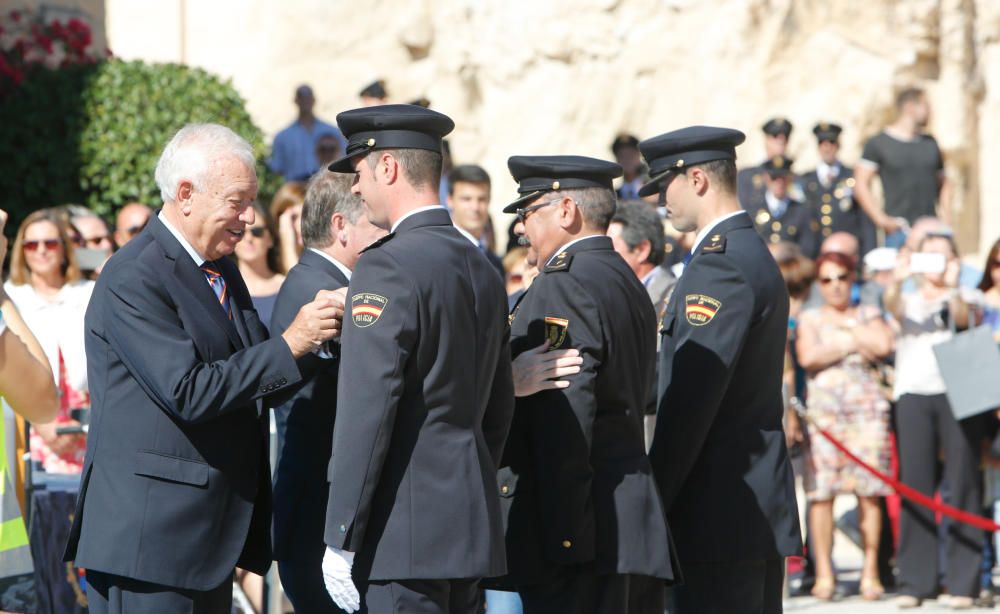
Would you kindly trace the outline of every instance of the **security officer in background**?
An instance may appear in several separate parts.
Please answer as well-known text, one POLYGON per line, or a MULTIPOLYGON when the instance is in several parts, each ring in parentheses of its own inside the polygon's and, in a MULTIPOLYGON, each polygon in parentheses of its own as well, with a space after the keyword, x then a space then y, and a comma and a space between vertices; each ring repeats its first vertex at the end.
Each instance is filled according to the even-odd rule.
POLYGON ((813 132, 817 139, 820 159, 817 168, 800 176, 799 182, 805 203, 819 222, 820 233, 819 242, 836 232, 848 232, 858 239, 861 256, 876 248, 876 231, 874 223, 855 201, 853 195, 855 182, 852 169, 842 164, 837 157, 840 148, 839 139, 842 128, 837 124, 822 122, 813 127, 813 132))
POLYGON ((765 190, 759 200, 751 202, 747 211, 752 217, 757 231, 764 240, 771 243, 777 243, 785 241, 797 244, 807 258, 817 257, 820 242, 818 238, 819 224, 811 209, 799 200, 793 197, 792 189, 793 174, 791 168, 793 161, 785 156, 777 156, 765 162, 762 166, 765 173, 765 190))
POLYGON ((506 573, 504 540, 496 473, 512 416, 514 399, 506 296, 502 281, 480 249, 459 233, 446 210, 438 204, 442 139, 455 125, 448 116, 413 105, 383 105, 339 113, 337 122, 349 140, 346 157, 330 165, 330 171, 355 173, 353 191, 362 198, 370 222, 392 232, 364 250, 352 274, 346 300, 333 446, 328 475, 330 483, 325 539, 328 546, 322 566, 327 589, 336 604, 347 611, 471 614, 480 608, 479 579, 506 573))
POLYGON ((494 585, 519 591, 525 613, 663 613, 664 581, 674 579, 669 532, 645 450, 642 418, 651 402, 655 365, 655 315, 646 291, 605 234, 617 206, 612 181, 623 173, 619 164, 578 156, 513 156, 507 163, 522 196, 503 210, 516 213, 543 269, 511 316, 511 350, 515 356, 546 341, 552 349, 577 348, 583 359, 580 374, 570 377, 570 387, 517 398, 515 416, 499 476, 506 529, 509 574, 494 585))
MULTIPOLYGON (((740 203, 746 209, 761 199, 766 188, 766 170, 762 164, 740 170, 738 174, 738 198, 740 203)), ((784 156, 787 150, 788 140, 793 127, 790 121, 781 117, 769 119, 762 127, 765 139, 766 160, 769 160, 777 156, 784 156)))
POLYGON ((783 402, 781 389, 788 310, 787 290, 777 266, 736 197, 735 147, 744 141, 743 132, 695 125, 641 142, 640 148, 650 167, 652 180, 643 189, 644 196, 658 192, 677 231, 697 232, 691 260, 676 285, 661 326, 662 348, 660 360, 658 417, 650 457, 677 546, 685 582, 674 591, 677 614, 780 613, 785 557, 802 551, 792 472, 782 429, 783 402))

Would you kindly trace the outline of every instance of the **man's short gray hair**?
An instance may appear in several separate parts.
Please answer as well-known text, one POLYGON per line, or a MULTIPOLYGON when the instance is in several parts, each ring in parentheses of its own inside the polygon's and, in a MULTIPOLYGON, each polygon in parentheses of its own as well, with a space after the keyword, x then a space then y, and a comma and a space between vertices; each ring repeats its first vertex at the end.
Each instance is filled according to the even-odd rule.
POLYGON ((316 248, 328 247, 332 243, 331 230, 331 219, 334 213, 340 213, 351 224, 355 224, 365 211, 360 196, 353 194, 351 190, 354 176, 351 174, 335 173, 322 169, 311 178, 307 187, 301 218, 301 230, 304 246, 316 248))
POLYGON ((664 259, 665 236, 662 222, 658 214, 652 205, 641 200, 620 203, 611 222, 622 224, 621 238, 630 250, 634 250, 645 241, 650 241, 650 253, 647 259, 648 264, 660 265, 664 259))
POLYGON ((155 171, 155 179, 164 203, 174 202, 180 182, 187 179, 192 182, 196 190, 203 191, 205 175, 215 161, 226 156, 234 156, 253 170, 256 162, 252 146, 244 139, 227 127, 217 124, 203 123, 205 124, 189 124, 180 129, 166 145, 158 161, 155 171))
POLYGON ((544 200, 566 197, 571 198, 575 201, 580 210, 584 220, 588 227, 602 232, 606 231, 616 210, 617 202, 617 195, 611 189, 596 187, 589 187, 585 188, 575 188, 561 190, 546 196, 544 200))

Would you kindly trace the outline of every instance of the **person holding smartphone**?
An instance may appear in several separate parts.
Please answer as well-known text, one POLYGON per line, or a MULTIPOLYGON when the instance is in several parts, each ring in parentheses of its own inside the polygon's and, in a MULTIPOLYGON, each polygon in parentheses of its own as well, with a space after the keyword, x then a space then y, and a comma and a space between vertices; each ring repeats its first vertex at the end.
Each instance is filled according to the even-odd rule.
MULTIPOLYGON (((959 290, 960 263, 952 235, 931 233, 920 242, 916 252, 900 254, 892 284, 886 290, 883 304, 898 324, 894 393, 896 401, 896 433, 899 450, 900 475, 902 482, 932 497, 942 475, 949 485, 951 505, 970 513, 979 513, 981 508, 981 486, 978 476, 980 445, 985 424, 982 415, 959 421, 953 415, 945 393, 946 389, 932 347, 951 338, 956 330, 969 326, 973 319, 972 307, 959 290), (916 291, 904 293, 902 284, 912 277, 916 280, 916 291), (943 449, 943 469, 938 466, 938 449, 943 449)), ((938 534, 933 511, 904 501, 901 512, 898 557, 900 591, 897 603, 900 607, 918 607, 923 599, 935 596, 938 585, 938 534)), ((950 593, 948 600, 953 607, 970 607, 979 590, 979 571, 982 561, 983 532, 968 525, 954 523, 949 531, 945 552, 947 559, 944 584, 950 593)))

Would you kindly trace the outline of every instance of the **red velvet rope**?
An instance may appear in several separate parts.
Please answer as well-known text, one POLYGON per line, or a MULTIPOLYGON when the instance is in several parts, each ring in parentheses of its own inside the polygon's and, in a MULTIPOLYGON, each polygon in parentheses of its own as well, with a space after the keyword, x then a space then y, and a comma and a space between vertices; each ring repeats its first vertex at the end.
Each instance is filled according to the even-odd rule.
POLYGON ((979 515, 970 513, 934 500, 933 498, 928 496, 882 472, 863 461, 855 455, 839 441, 807 417, 813 430, 817 431, 847 457, 883 482, 887 484, 903 497, 929 509, 963 523, 991 532, 1000 530, 1000 526, 988 519, 979 515))

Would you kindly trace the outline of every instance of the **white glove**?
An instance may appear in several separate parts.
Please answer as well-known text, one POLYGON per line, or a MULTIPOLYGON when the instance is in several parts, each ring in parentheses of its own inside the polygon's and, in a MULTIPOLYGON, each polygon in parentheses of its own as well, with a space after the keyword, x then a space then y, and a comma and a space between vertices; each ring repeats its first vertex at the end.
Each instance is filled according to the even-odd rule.
POLYGON ((351 570, 355 553, 328 546, 324 555, 322 566, 322 571, 326 589, 334 603, 346 612, 351 613, 358 611, 360 607, 360 597, 351 577, 351 570))

